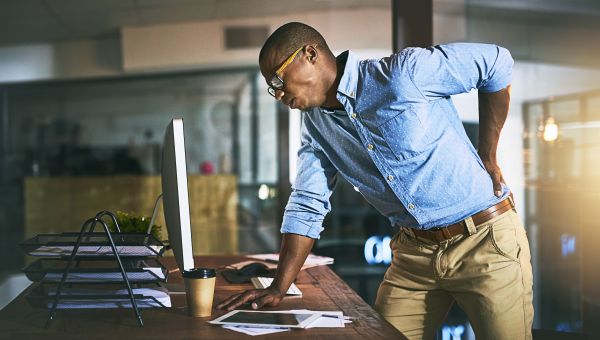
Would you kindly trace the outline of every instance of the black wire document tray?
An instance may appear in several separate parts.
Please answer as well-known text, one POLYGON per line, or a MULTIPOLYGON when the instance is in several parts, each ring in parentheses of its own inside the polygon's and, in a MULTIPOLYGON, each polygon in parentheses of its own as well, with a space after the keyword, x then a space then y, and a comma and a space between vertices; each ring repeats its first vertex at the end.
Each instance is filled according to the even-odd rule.
POLYGON ((19 244, 26 254, 43 258, 24 269, 26 276, 37 283, 27 294, 26 298, 33 306, 42 306, 50 309, 46 324, 47 329, 55 315, 56 309, 98 308, 132 308, 139 326, 143 328, 143 321, 139 311, 139 307, 171 307, 171 301, 167 290, 160 286, 160 282, 166 282, 168 271, 154 258, 162 255, 168 247, 149 233, 122 233, 114 214, 105 210, 86 220, 81 227, 81 232, 66 232, 58 234, 41 234, 26 240, 19 244), (117 232, 112 232, 105 219, 109 217, 117 232), (103 227, 103 232, 94 232, 94 227, 99 224, 103 227), (142 288, 142 284, 151 284, 159 287, 142 288), (94 289, 77 287, 94 285, 94 289), (119 286, 124 285, 124 289, 114 288, 115 284, 119 286), (136 284, 138 288, 132 289, 132 283, 136 284))
MULTIPOLYGON (((92 267, 89 262, 80 265, 71 269, 67 275, 65 283, 92 283, 96 284, 117 283, 123 283, 123 276, 119 269, 115 264, 114 260, 100 260, 94 261, 92 267)), ((157 259, 146 259, 142 260, 134 259, 123 261, 123 264, 127 278, 132 283, 145 283, 166 282, 168 274, 167 270, 157 259)), ((67 262, 60 259, 40 259, 27 266, 23 271, 29 280, 36 282, 42 282, 47 283, 51 282, 56 283, 60 282, 67 266, 67 262)))
MULTIPOLYGON (((85 289, 64 287, 60 294, 60 300, 55 308, 60 309, 81 309, 126 308, 132 308, 131 297, 126 289, 85 289)), ((171 301, 167 290, 161 287, 154 287, 152 288, 133 288, 133 294, 138 308, 167 308, 171 307, 171 301)), ((57 291, 53 288, 49 288, 39 284, 25 297, 32 306, 42 308, 51 308, 57 291)))
MULTIPOLYGON (((72 232, 66 232, 59 234, 41 234, 26 240, 20 244, 24 251, 31 256, 56 257, 67 257, 71 255, 80 233, 72 232)), ((150 234, 124 233, 111 233, 119 257, 130 257, 161 256, 165 250, 166 246, 150 234)), ((111 246, 107 241, 107 237, 105 232, 89 232, 83 234, 82 241, 76 255, 77 258, 86 257, 109 257, 114 258, 113 250, 111 246)))

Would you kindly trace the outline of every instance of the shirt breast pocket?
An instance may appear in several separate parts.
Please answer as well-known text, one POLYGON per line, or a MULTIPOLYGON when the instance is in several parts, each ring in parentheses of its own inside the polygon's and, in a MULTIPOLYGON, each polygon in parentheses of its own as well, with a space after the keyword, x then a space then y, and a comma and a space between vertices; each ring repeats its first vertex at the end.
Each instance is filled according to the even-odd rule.
POLYGON ((428 141, 427 132, 416 111, 409 110, 405 110, 396 115, 380 125, 379 127, 381 134, 395 156, 400 160, 406 160, 418 156, 427 149, 428 141))

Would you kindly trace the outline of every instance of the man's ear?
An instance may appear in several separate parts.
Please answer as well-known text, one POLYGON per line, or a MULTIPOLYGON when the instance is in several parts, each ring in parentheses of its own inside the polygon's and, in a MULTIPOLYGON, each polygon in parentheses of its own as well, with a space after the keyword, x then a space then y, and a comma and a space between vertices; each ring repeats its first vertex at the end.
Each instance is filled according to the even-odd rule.
POLYGON ((318 51, 315 47, 311 45, 307 45, 305 48, 305 51, 304 51, 308 61, 312 64, 314 64, 317 60, 319 56, 318 51))

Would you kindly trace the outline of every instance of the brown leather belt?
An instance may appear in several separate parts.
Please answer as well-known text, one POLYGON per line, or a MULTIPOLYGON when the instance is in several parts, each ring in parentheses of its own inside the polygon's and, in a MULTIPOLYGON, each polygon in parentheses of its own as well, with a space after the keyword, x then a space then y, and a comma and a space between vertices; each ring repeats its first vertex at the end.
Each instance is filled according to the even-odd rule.
MULTIPOLYGON (((426 230, 410 229, 416 236, 428 239, 437 242, 442 242, 460 234, 467 234, 468 230, 466 220, 464 220, 457 223, 441 228, 426 230)), ((472 215, 471 217, 475 226, 482 224, 514 208, 514 203, 511 197, 509 197, 504 200, 489 208, 472 215)))

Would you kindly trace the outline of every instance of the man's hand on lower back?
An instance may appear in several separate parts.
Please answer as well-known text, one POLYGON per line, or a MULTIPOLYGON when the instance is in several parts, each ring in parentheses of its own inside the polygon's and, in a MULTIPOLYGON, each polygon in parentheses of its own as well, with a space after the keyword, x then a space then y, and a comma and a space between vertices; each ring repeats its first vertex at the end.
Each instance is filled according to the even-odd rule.
POLYGON ((480 91, 478 94, 479 104, 479 126, 478 153, 484 165, 492 180, 494 194, 499 198, 502 194, 502 188, 501 184, 505 182, 496 160, 496 152, 500 133, 507 117, 510 104, 510 84, 507 87, 499 91, 491 93, 484 93, 480 91))
POLYGON ((499 198, 502 194, 502 184, 506 184, 504 179, 500 168, 495 161, 482 160, 485 168, 492 180, 494 193, 499 198))

